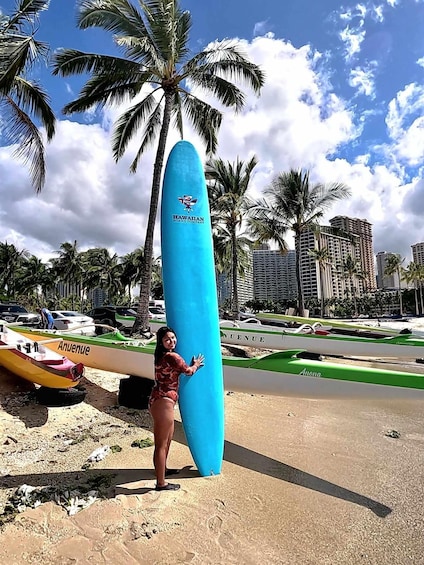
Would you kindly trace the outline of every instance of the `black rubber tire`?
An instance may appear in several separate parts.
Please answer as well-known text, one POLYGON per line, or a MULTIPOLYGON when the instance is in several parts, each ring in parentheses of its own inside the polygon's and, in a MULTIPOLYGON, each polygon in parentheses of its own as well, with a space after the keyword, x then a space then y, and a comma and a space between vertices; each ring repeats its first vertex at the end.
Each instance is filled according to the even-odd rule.
POLYGON ((121 380, 119 385, 118 400, 118 404, 129 408, 144 409, 148 408, 148 401, 154 382, 150 379, 134 376, 129 376, 129 377, 121 380))
POLYGON ((42 386, 35 391, 35 397, 37 402, 42 405, 52 407, 60 407, 69 406, 81 403, 85 398, 87 394, 85 390, 76 388, 60 389, 51 388, 42 386))

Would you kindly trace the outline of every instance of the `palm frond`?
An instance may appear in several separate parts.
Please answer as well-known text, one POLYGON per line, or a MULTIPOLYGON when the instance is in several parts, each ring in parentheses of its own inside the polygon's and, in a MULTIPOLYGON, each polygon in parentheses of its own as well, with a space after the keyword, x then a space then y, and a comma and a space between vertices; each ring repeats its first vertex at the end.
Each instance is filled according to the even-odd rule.
POLYGON ((79 5, 79 13, 77 19, 77 25, 82 29, 86 29, 92 27, 100 28, 118 35, 140 37, 149 34, 141 13, 136 9, 134 5, 126 0, 82 0, 79 5))
POLYGON ((39 15, 40 12, 47 9, 49 4, 49 0, 19 0, 14 13, 9 17, 6 25, 3 31, 17 31, 19 30, 28 23, 32 24, 39 15))
POLYGON ((240 111, 244 105, 245 101, 245 97, 242 91, 238 87, 227 80, 214 74, 196 73, 190 76, 190 81, 195 85, 210 92, 214 96, 226 107, 234 107, 235 111, 240 111))
POLYGON ((182 109, 181 98, 178 92, 175 92, 174 99, 172 107, 172 111, 173 121, 176 128, 180 135, 182 140, 184 136, 183 123, 182 109))
POLYGON ((53 59, 53 74, 66 77, 75 74, 84 74, 88 73, 99 74, 107 74, 112 77, 116 72, 120 75, 125 73, 129 75, 137 74, 141 71, 138 63, 122 58, 113 56, 88 53, 73 49, 65 49, 57 52, 53 59))
POLYGON ((16 77, 13 91, 17 102, 24 112, 27 112, 37 117, 42 123, 46 130, 47 139, 50 141, 55 133, 55 116, 49 104, 49 98, 47 94, 40 85, 28 81, 21 77, 16 77))
POLYGON ((153 91, 146 96, 142 101, 134 105, 120 116, 115 126, 112 139, 112 147, 115 160, 119 160, 124 153, 126 148, 139 126, 149 118, 155 111, 158 105, 162 102, 159 100, 159 104, 155 98, 156 91, 153 91))
POLYGON ((137 95, 143 87, 144 82, 147 82, 148 77, 143 81, 128 82, 130 77, 125 76, 120 79, 116 75, 109 80, 108 76, 97 75, 89 79, 81 91, 80 97, 67 105, 63 109, 64 114, 70 114, 76 112, 83 112, 93 107, 100 108, 108 104, 118 104, 127 101, 137 95))
POLYGON ((6 136, 14 142, 17 142, 18 146, 14 154, 23 160, 25 164, 29 163, 30 174, 32 179, 32 183, 37 193, 40 192, 45 181, 45 175, 46 167, 42 137, 37 127, 26 113, 9 97, 5 97, 0 101, 1 105, 6 106, 6 110, 10 114, 10 118, 7 122, 6 136))
POLYGON ((188 76, 199 73, 225 75, 232 79, 244 81, 255 93, 259 93, 265 81, 265 75, 261 69, 256 65, 248 61, 244 53, 232 42, 225 41, 217 43, 197 54, 184 65, 182 72, 188 76))
POLYGON ((217 147, 217 133, 221 124, 222 118, 222 113, 201 100, 193 96, 187 94, 182 97, 182 103, 184 110, 197 133, 205 143, 206 147, 206 152, 209 154, 215 154, 217 147))
POLYGON ((135 158, 131 164, 130 168, 130 172, 135 173, 137 169, 138 163, 142 155, 147 147, 152 144, 156 137, 161 127, 163 111, 162 106, 159 102, 154 111, 150 116, 145 126, 144 131, 143 137, 135 158))

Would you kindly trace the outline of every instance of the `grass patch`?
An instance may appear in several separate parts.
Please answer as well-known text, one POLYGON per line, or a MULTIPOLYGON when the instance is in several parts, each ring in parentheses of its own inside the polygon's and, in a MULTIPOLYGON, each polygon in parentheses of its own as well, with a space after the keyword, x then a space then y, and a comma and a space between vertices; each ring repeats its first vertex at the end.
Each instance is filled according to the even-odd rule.
POLYGON ((142 448, 150 447, 154 445, 154 441, 150 438, 145 438, 141 439, 135 440, 131 443, 131 447, 135 447, 142 448))

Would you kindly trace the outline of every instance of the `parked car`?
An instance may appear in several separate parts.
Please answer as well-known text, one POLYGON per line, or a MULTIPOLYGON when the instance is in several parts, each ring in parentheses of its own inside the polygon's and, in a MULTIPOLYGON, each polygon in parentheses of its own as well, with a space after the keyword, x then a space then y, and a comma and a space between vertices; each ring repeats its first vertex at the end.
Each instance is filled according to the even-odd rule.
MULTIPOLYGON (((116 328, 117 328, 124 332, 129 332, 133 327, 136 316, 136 311, 130 308, 126 307, 102 306, 93 309, 87 314, 93 318, 93 319, 96 324, 102 324, 116 328)), ((96 333, 99 334, 103 333, 102 328, 96 326, 96 333)))
POLYGON ((20 323, 27 326, 37 326, 40 324, 41 318, 39 314, 28 312, 26 308, 18 304, 12 303, 0 303, 0 319, 12 323, 20 323))
POLYGON ((54 319, 54 324, 53 328, 59 330, 64 331, 64 330, 90 336, 94 336, 96 332, 93 318, 76 311, 63 310, 65 311, 50 311, 54 319))
POLYGON ((149 317, 152 319, 161 320, 165 321, 166 319, 166 315, 165 311, 162 307, 156 306, 149 306, 149 317))
MULTIPOLYGON (((95 324, 102 324, 116 328, 123 332, 130 332, 134 324, 136 316, 136 312, 134 309, 126 307, 103 306, 95 308, 88 313, 94 320, 95 324)), ((150 318, 161 320, 165 320, 165 311, 160 307, 149 307, 150 318)), ((96 333, 99 334, 103 333, 102 328, 96 326, 96 333)))

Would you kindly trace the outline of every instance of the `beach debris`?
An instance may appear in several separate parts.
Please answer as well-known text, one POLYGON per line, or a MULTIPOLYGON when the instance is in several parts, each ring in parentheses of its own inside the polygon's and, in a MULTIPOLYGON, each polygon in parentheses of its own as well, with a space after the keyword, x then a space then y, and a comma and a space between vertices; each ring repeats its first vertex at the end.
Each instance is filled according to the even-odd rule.
POLYGON ((396 430, 393 429, 388 431, 385 434, 386 437, 388 437, 396 439, 400 438, 401 433, 396 430))
POLYGON ((95 489, 85 492, 78 489, 65 489, 49 486, 39 487, 23 484, 12 495, 5 506, 4 512, 0 516, 2 522, 9 521, 17 514, 21 513, 30 508, 36 508, 46 502, 52 501, 66 510, 70 517, 85 508, 92 505, 98 498, 99 492, 95 489))
POLYGON ((110 446, 106 445, 96 449, 91 453, 87 459, 87 462, 90 463, 94 462, 98 462, 104 459, 111 451, 111 450, 110 446))
POLYGON ((122 451, 122 447, 118 445, 113 445, 110 447, 111 453, 118 453, 122 451))
POLYGON ((131 443, 131 447, 145 448, 148 447, 153 446, 154 444, 153 440, 150 438, 145 438, 141 439, 135 440, 131 443))
POLYGON ((2 443, 5 445, 10 445, 12 441, 14 444, 18 443, 18 440, 11 436, 6 436, 6 438, 4 442, 2 443))

